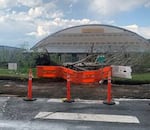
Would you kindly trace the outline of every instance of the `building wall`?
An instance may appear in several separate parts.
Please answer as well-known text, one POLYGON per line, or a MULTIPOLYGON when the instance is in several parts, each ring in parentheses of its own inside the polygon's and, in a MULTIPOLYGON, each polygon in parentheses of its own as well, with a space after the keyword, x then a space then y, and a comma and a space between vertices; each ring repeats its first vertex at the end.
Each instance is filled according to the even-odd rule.
POLYGON ((84 25, 82 26, 78 26, 69 28, 62 30, 59 31, 47 37, 36 44, 33 48, 39 51, 47 50, 50 53, 61 54, 61 60, 65 62, 73 61, 81 59, 87 55, 87 54, 91 54, 95 53, 100 54, 110 54, 115 53, 115 58, 117 52, 117 55, 123 54, 136 53, 150 52, 150 45, 149 41, 142 37, 137 34, 122 28, 112 26, 104 25, 84 25))

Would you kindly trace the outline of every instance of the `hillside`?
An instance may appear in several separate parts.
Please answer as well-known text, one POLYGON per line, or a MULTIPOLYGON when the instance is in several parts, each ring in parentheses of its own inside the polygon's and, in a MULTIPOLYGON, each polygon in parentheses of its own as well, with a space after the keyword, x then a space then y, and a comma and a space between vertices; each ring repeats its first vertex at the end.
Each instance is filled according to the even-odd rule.
POLYGON ((0 46, 0 63, 11 62, 15 62, 17 57, 16 57, 19 53, 23 51, 23 49, 15 47, 5 46, 0 46))

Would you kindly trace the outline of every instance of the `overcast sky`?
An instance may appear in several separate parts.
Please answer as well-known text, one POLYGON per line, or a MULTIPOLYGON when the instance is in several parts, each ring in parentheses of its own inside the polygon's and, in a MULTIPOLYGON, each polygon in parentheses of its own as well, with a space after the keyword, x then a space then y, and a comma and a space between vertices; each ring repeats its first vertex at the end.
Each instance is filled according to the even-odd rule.
POLYGON ((0 0, 0 45, 5 45, 19 47, 23 45, 30 47, 34 45, 40 40, 45 37, 61 29, 77 25, 86 24, 107 24, 122 27, 128 29, 137 33, 141 35, 146 38, 150 38, 150 0, 0 0))

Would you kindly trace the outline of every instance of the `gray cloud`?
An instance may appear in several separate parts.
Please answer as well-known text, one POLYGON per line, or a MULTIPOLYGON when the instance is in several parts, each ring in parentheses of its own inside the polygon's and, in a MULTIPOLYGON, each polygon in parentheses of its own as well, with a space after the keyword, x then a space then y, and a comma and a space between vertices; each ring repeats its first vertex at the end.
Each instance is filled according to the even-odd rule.
POLYGON ((149 6, 150 4, 149 0, 110 0, 112 1, 108 0, 92 0, 91 2, 90 0, 89 7, 90 9, 96 13, 106 16, 114 15, 122 12, 126 12, 134 9, 138 7, 146 5, 149 6))

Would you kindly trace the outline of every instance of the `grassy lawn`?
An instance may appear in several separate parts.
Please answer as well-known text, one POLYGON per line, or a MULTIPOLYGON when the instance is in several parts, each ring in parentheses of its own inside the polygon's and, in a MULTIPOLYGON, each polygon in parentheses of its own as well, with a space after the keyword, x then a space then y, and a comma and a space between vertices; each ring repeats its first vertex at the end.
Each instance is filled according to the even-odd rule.
POLYGON ((150 81, 150 73, 142 73, 140 74, 133 74, 132 76, 132 80, 143 81, 150 81))
POLYGON ((113 78, 112 82, 118 84, 150 84, 150 73, 141 73, 139 74, 132 74, 132 79, 117 78, 113 78))
MULTIPOLYGON (((1 69, 0 70, 0 76, 9 76, 7 77, 11 76, 9 77, 14 77, 27 78, 28 77, 28 73, 29 69, 20 69, 16 71, 15 70, 1 69)), ((33 75, 35 78, 36 76, 36 69, 34 68, 32 69, 33 75)))

